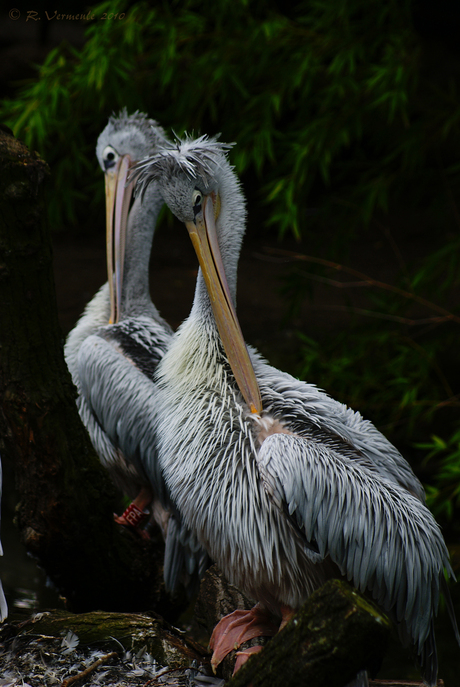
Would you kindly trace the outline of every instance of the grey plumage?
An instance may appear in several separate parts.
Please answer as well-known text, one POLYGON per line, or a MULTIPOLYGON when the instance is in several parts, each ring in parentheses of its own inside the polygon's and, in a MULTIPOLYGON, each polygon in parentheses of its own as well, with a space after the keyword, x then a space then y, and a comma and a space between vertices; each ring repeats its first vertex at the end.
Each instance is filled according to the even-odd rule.
MULTIPOLYGON (((116 484, 133 499, 140 486, 148 481, 139 465, 135 466, 122 453, 123 432, 116 432, 124 412, 120 397, 116 393, 118 370, 117 365, 128 366, 135 374, 138 369, 129 352, 130 329, 137 328, 142 334, 139 344, 152 359, 153 368, 166 349, 172 330, 160 316, 150 298, 148 278, 148 263, 155 225, 162 202, 155 187, 144 204, 137 203, 131 210, 125 273, 122 316, 118 324, 109 324, 110 314, 109 283, 104 285, 86 307, 82 316, 68 336, 65 347, 66 361, 79 394, 77 401, 80 413, 102 462, 111 474, 116 484), (100 384, 109 386, 112 396, 106 397, 104 387, 99 388, 100 384), (107 428, 104 414, 110 414, 107 428), (117 370, 115 376, 111 370, 117 370)), ((167 140, 161 127, 154 121, 139 113, 129 116, 124 109, 119 116, 112 116, 98 140, 96 150, 99 163, 105 173, 108 162, 104 153, 110 146, 118 156, 130 153, 134 161, 141 159, 155 148, 161 140, 167 140)))
MULTIPOLYGON (((175 589, 184 565, 192 572, 206 563, 206 557, 174 512, 158 465, 155 434, 152 424, 156 402, 155 369, 167 348, 173 332, 152 303, 149 290, 149 258, 156 221, 163 202, 154 184, 146 194, 143 202, 135 200, 128 214, 125 255, 123 261, 123 277, 116 322, 110 323, 111 299, 109 282, 103 286, 86 308, 84 314, 68 337, 65 348, 66 360, 79 394, 77 402, 80 414, 102 463, 106 467, 116 485, 132 499, 144 488, 153 488, 153 513, 166 538, 165 580, 168 589, 175 589), (176 521, 169 527, 171 517, 176 521)), ((132 161, 140 160, 162 143, 168 144, 163 130, 156 122, 137 112, 129 117, 124 109, 118 117, 112 116, 98 140, 96 152, 100 166, 105 172, 114 167, 120 157, 128 154, 132 161)))
MULTIPOLYGON (((440 587, 445 587, 443 567, 452 575, 448 554, 440 529, 424 503, 424 490, 406 461, 371 423, 314 387, 272 368, 251 349, 250 355, 260 391, 263 411, 255 412, 238 387, 232 365, 234 352, 224 349, 218 329, 216 304, 208 295, 206 277, 200 269, 191 315, 180 327, 158 367, 158 428, 160 461, 172 495, 185 522, 231 582, 277 614, 283 604, 297 609, 307 596, 330 576, 343 575, 359 588, 368 591, 396 621, 402 640, 415 646, 426 682, 435 685, 437 664, 433 627, 440 587)), ((246 216, 240 185, 225 156, 225 148, 214 140, 203 137, 163 149, 140 165, 140 190, 146 194, 150 182, 156 182, 168 206, 192 233, 214 214, 218 241, 229 288, 228 300, 235 302, 237 264, 246 216)), ((456 635, 459 640, 454 615, 450 606, 456 635)))
POLYGON ((154 157, 147 157, 136 165, 135 174, 137 180, 135 194, 143 196, 154 177, 168 179, 175 175, 177 171, 184 172, 190 179, 194 179, 198 174, 201 178, 202 182, 206 185, 211 181, 218 158, 216 156, 231 149, 233 143, 227 144, 219 141, 215 138, 210 138, 205 134, 195 139, 187 138, 182 141, 177 138, 174 143, 168 142, 163 148, 156 151, 154 157))

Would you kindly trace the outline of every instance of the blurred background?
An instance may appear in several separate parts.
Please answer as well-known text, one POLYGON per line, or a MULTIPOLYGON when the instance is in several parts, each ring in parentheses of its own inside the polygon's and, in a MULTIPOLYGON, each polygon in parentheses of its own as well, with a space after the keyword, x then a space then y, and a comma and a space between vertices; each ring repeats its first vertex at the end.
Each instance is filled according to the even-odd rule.
MULTIPOLYGON (((13 0, 0 19, 0 121, 47 161, 52 172, 48 188, 48 218, 53 234, 57 299, 63 340, 105 278, 104 182, 94 154, 96 141, 112 112, 141 110, 159 121, 169 133, 221 134, 221 140, 237 142, 229 156, 242 181, 248 204, 248 229, 239 268, 238 312, 246 340, 257 347, 273 364, 315 384, 373 421, 408 459, 427 489, 429 504, 443 528, 457 574, 460 567, 460 5, 454 0, 389 0, 381 4, 359 0, 186 0, 149 3, 117 0, 89 6, 83 2, 56 2, 52 7, 42 0, 26 6, 13 0)), ((151 260, 151 296, 163 316, 176 328, 190 311, 197 268, 196 259, 185 230, 165 211, 156 235, 151 260)), ((4 524, 2 536, 5 550, 2 577, 15 604, 43 605, 43 580, 23 554, 12 526, 4 524), (20 588, 33 599, 21 601, 20 588)), ((455 685, 457 658, 449 629, 440 641, 441 671, 447 686, 455 685)), ((2 520, 11 522, 15 503, 13 486, 6 474, 2 520)))

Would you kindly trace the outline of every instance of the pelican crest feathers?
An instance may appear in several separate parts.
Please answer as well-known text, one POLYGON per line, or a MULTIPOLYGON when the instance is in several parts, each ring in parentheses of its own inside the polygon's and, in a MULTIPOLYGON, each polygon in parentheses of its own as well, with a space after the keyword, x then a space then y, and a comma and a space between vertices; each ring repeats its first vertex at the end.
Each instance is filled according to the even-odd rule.
POLYGON ((164 144, 167 140, 166 134, 162 126, 155 120, 148 117, 147 114, 143 113, 138 110, 129 116, 126 106, 118 114, 112 113, 108 120, 108 126, 112 126, 114 131, 123 131, 130 128, 136 128, 143 131, 147 140, 151 142, 152 146, 160 144, 164 144))
POLYGON ((175 142, 163 144, 159 150, 153 155, 145 158, 133 166, 133 170, 128 179, 128 183, 132 181, 136 181, 135 195, 139 195, 143 198, 149 184, 153 181, 157 181, 163 178, 174 176, 181 172, 185 172, 191 179, 201 177, 206 186, 214 176, 217 168, 221 166, 222 156, 226 159, 227 153, 236 143, 225 143, 218 141, 218 135, 212 138, 205 134, 194 140, 187 134, 183 140, 176 137, 175 142))

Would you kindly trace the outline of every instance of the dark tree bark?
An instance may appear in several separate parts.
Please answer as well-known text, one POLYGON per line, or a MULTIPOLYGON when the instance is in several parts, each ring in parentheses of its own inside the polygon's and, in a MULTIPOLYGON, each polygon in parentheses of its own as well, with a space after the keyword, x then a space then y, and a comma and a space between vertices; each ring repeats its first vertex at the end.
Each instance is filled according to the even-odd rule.
POLYGON ((28 552, 34 556, 67 601, 68 608, 74 611, 105 610, 135 611, 155 608, 168 616, 170 609, 161 582, 162 549, 152 544, 146 544, 114 524, 112 516, 115 502, 115 492, 93 449, 86 431, 80 420, 75 403, 76 393, 64 360, 61 334, 58 322, 52 267, 51 243, 44 211, 46 183, 50 176, 47 164, 4 130, 0 132, 0 451, 3 461, 13 463, 20 501, 17 507, 17 525, 28 552))

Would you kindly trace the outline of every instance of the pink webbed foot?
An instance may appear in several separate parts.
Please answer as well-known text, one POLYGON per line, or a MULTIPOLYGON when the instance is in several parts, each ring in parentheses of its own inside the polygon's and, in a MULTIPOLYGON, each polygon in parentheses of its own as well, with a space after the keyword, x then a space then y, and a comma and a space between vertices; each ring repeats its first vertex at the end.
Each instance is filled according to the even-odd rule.
POLYGON ((281 631, 288 623, 295 616, 296 612, 294 609, 286 605, 281 605, 280 609, 282 617, 281 623, 279 627, 279 631, 281 631))
MULTIPOLYGON (((278 625, 274 624, 266 611, 257 604, 252 610, 237 610, 221 619, 214 629, 209 644, 210 648, 213 652, 211 663, 214 672, 225 656, 233 650, 238 648, 241 644, 255 637, 266 636, 272 636, 278 632, 278 625)), ((248 653, 241 661, 241 666, 249 655, 248 653)), ((241 652, 243 655, 247 652, 241 652)))
POLYGON ((241 668, 248 659, 251 654, 257 653, 261 651, 263 647, 259 645, 255 645, 246 649, 242 651, 236 651, 236 659, 234 668, 233 675, 241 668))

